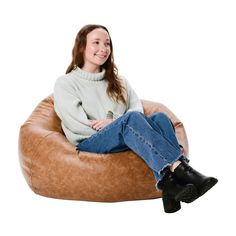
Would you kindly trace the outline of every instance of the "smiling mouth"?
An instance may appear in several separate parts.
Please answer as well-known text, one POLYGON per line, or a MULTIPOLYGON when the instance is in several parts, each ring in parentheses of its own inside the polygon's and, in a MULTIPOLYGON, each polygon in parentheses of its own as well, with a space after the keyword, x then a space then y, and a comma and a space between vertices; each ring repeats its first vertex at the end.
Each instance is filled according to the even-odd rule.
POLYGON ((103 55, 95 54, 95 56, 99 57, 100 59, 104 59, 108 56, 107 55, 103 55))

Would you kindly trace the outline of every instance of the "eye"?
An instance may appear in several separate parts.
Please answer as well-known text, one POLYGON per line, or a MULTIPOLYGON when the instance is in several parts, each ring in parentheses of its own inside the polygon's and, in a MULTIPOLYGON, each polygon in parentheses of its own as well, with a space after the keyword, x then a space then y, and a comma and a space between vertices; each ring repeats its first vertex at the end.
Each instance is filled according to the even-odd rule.
POLYGON ((93 43, 98 45, 99 43, 99 41, 94 41, 93 43))

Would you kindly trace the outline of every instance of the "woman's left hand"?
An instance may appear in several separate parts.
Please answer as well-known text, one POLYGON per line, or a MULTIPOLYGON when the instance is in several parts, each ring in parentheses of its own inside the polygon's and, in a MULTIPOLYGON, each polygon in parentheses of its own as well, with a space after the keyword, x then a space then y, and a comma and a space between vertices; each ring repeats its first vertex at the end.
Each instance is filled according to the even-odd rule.
POLYGON ((109 124, 114 120, 110 119, 100 119, 98 120, 91 120, 90 123, 90 127, 98 131, 100 130, 109 124))

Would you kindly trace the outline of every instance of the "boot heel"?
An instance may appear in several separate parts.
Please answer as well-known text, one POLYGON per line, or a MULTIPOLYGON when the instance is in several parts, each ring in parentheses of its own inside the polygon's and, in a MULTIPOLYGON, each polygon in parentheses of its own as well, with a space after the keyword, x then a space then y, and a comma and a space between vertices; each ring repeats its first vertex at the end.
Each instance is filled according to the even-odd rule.
POLYGON ((163 196, 162 198, 164 209, 165 212, 168 213, 173 213, 181 209, 181 205, 180 202, 166 196, 163 196))

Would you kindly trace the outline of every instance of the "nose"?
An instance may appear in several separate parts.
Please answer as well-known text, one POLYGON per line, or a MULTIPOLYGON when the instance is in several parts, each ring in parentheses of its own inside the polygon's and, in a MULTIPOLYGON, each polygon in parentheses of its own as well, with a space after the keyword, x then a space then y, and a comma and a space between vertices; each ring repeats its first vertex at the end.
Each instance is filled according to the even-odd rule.
POLYGON ((100 50, 102 52, 106 52, 107 49, 105 45, 101 45, 100 50))

